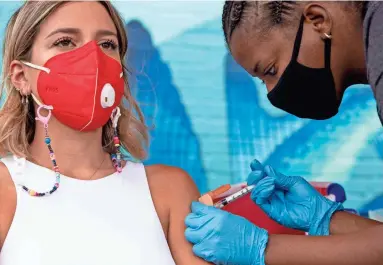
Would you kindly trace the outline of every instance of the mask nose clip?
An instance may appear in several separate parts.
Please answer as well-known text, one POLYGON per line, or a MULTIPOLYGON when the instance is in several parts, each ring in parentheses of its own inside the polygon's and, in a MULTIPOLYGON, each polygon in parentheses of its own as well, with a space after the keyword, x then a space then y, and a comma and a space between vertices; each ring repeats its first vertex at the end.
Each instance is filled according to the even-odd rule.
POLYGON ((104 108, 108 108, 113 106, 115 102, 115 90, 112 86, 112 85, 108 83, 103 86, 101 93, 101 106, 104 108))

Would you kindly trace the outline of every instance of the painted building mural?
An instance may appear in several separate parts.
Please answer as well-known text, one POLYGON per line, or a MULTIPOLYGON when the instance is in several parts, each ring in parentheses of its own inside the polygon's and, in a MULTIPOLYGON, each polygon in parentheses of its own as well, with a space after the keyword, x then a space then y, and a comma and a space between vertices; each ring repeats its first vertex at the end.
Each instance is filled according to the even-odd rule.
MULTIPOLYGON (((150 156, 145 164, 162 163, 181 167, 191 175, 202 193, 225 183, 237 183, 245 180, 250 170, 249 165, 253 158, 272 165, 283 173, 303 176, 309 180, 332 181, 344 185, 348 196, 346 206, 365 211, 372 208, 383 208, 383 130, 376 113, 376 104, 369 86, 354 86, 346 92, 339 114, 330 120, 322 121, 301 120, 273 107, 266 98, 266 89, 259 80, 254 79, 235 63, 225 47, 221 25, 222 1, 137 1, 121 2, 114 2, 125 19, 129 37, 129 52, 127 61, 131 71, 131 86, 141 105, 151 130, 150 156)), ((4 28, 11 12, 18 6, 19 2, 0 2, 0 24, 4 28)))

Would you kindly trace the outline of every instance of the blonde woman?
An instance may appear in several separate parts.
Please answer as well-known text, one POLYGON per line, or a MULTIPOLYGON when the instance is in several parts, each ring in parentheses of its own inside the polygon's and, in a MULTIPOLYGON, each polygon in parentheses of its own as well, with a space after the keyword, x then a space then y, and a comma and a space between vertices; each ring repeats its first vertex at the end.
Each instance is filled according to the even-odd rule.
POLYGON ((122 161, 120 147, 124 146, 135 158, 144 159, 147 133, 140 110, 130 93, 123 64, 127 48, 127 39, 122 20, 109 2, 74 2, 28 1, 21 6, 11 18, 6 30, 3 54, 3 91, 6 95, 6 101, 0 112, 0 149, 1 153, 0 174, 0 265, 82 265, 131 264, 137 265, 208 264, 193 255, 191 246, 184 238, 184 218, 189 213, 189 204, 199 196, 197 189, 188 175, 180 169, 158 165, 145 168, 142 164, 122 161))

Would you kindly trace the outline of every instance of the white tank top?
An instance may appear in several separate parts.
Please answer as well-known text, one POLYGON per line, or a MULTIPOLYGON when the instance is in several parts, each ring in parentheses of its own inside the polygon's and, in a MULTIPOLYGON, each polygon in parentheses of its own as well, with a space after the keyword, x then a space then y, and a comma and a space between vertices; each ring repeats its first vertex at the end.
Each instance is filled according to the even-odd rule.
POLYGON ((101 179, 86 181, 62 176, 59 190, 47 197, 32 197, 22 190, 21 185, 25 185, 29 188, 39 191, 45 191, 50 189, 54 183, 56 177, 52 171, 22 159, 18 159, 11 156, 0 159, 7 167, 16 186, 17 196, 17 205, 14 218, 0 254, 0 265, 153 265, 175 265, 151 197, 144 166, 139 163, 128 162, 120 174, 116 173, 101 179))

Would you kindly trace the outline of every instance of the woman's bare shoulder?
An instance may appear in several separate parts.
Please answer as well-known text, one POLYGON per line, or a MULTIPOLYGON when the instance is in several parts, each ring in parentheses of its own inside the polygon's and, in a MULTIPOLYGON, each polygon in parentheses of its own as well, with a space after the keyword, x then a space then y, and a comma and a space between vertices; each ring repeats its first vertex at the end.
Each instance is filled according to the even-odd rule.
MULTIPOLYGON (((11 187, 14 187, 14 185, 9 172, 5 164, 0 161, 0 191, 2 191, 11 187)), ((4 194, 0 193, 0 197, 1 196, 4 194)), ((1 200, 0 202, 1 204, 1 200)))
POLYGON ((190 202, 193 200, 197 200, 200 194, 198 190, 196 185, 191 177, 187 172, 180 168, 171 166, 161 165, 146 166, 146 171, 149 184, 151 190, 155 192, 161 193, 162 197, 167 197, 167 199, 176 200, 174 199, 184 200, 190 202))

